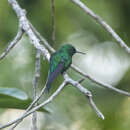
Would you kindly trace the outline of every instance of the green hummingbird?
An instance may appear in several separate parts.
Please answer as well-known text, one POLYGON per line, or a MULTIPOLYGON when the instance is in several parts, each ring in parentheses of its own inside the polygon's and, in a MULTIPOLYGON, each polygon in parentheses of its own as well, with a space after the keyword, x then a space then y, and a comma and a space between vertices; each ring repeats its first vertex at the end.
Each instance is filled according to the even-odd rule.
POLYGON ((70 66, 72 62, 72 56, 76 53, 78 53, 85 54, 85 53, 77 51, 71 44, 66 44, 64 45, 57 51, 51 55, 50 62, 50 66, 49 70, 48 79, 46 85, 46 90, 48 93, 51 87, 52 82, 56 79, 59 74, 63 74, 70 66))

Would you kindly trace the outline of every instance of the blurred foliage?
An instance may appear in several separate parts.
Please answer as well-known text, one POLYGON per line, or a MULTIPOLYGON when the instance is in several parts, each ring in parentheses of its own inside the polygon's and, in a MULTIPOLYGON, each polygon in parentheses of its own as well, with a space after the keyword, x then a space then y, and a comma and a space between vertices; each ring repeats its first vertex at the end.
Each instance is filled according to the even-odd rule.
MULTIPOLYGON (((22 91, 18 89, 14 88, 0 88, 0 107, 2 108, 6 108, 21 109, 27 109, 30 104, 32 103, 32 99, 29 99, 25 92, 22 91)), ((50 112, 43 108, 40 108, 39 111, 44 112, 45 112, 49 113, 50 112)))
MULTIPOLYGON (((55 49, 59 48, 62 43, 69 42, 73 44, 77 48, 82 51, 87 51, 87 56, 85 57, 76 55, 73 59, 73 63, 80 67, 82 70, 98 79, 111 84, 118 88, 129 91, 130 93, 130 73, 129 69, 130 63, 129 55, 118 45, 108 32, 107 32, 97 23, 69 0, 55 0, 56 9, 55 13, 56 25, 56 43, 54 44, 51 39, 51 0, 17 0, 22 7, 27 10, 27 17, 37 29, 49 42, 55 49)), ((129 130, 130 126, 129 122, 130 118, 129 116, 130 112, 129 108, 130 104, 129 98, 101 87, 86 79, 82 84, 84 86, 90 90, 93 94, 94 100, 97 105, 105 116, 105 121, 100 120, 88 104, 87 99, 72 86, 67 86, 55 100, 47 106, 54 112, 50 115, 44 115, 44 120, 39 120, 42 124, 41 130, 84 130, 88 129, 93 130, 129 130)), ((0 63, 0 88, 17 88, 26 93, 29 98, 32 98, 32 83, 35 65, 35 50, 26 35, 20 41, 5 58, 0 63)), ((86 5, 105 20, 120 36, 130 47, 130 23, 130 0, 82 0, 86 5)), ((1 0, 0 5, 0 54, 8 46, 9 42, 13 39, 17 32, 18 22, 16 15, 8 4, 8 0, 1 0)), ((41 56, 41 72, 39 84, 39 91, 43 88, 47 78, 49 63, 41 56)), ((53 93, 63 80, 61 75, 54 83, 52 87, 51 92, 49 95, 45 95, 41 100, 42 101, 53 93)), ((77 80, 82 77, 71 69, 70 68, 68 72, 73 79, 77 80)), ((1 100, 5 100, 3 97, 1 100)), ((0 112, 4 114, 4 111, 0 112)))

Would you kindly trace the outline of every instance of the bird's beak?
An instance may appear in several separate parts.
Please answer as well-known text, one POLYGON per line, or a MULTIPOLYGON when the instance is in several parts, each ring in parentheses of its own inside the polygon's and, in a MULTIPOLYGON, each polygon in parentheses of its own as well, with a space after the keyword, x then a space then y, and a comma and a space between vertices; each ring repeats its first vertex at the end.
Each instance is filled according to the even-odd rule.
POLYGON ((78 53, 85 55, 86 53, 78 51, 75 52, 78 53))

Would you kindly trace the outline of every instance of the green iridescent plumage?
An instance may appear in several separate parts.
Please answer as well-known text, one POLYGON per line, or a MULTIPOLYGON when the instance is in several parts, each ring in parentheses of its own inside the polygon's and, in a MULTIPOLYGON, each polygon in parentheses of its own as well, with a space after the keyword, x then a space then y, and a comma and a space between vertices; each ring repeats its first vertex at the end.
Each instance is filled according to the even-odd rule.
POLYGON ((46 87, 46 91, 47 89, 48 93, 52 83, 60 73, 62 73, 67 70, 70 66, 72 62, 72 56, 76 53, 80 53, 82 52, 77 52, 75 48, 71 45, 70 44, 66 44, 64 45, 56 52, 51 55, 50 62, 50 68, 47 82, 46 87))
POLYGON ((52 73, 56 68, 58 66, 59 62, 64 62, 64 65, 63 72, 66 71, 66 68, 67 70, 72 62, 72 57, 75 52, 76 54, 76 51, 74 47, 68 44, 63 46, 56 52, 57 53, 52 54, 50 61, 50 73, 52 73))

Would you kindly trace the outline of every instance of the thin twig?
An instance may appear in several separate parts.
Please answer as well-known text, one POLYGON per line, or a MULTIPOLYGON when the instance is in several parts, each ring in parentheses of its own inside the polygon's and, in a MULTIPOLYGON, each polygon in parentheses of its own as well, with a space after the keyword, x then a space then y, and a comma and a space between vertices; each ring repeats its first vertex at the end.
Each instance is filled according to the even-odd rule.
POLYGON ((8 127, 13 124, 19 121, 24 120, 22 119, 26 117, 30 114, 31 114, 36 111, 40 108, 46 105, 52 101, 61 91, 66 85, 67 83, 66 79, 59 87, 56 91, 57 92, 55 92, 45 101, 41 104, 35 107, 21 116, 13 121, 10 122, 4 125, 0 126, 0 129, 8 127))
MULTIPOLYGON (((37 48, 36 50, 36 58, 35 71, 33 83, 33 91, 34 89, 33 96, 33 100, 35 100, 37 96, 37 90, 38 84, 38 80, 40 76, 40 52, 37 48)), ((37 130, 37 113, 35 112, 33 113, 32 122, 32 130, 37 130)), ((37 102, 36 104, 33 105, 36 106, 37 106, 37 102)))
POLYGON ((52 24, 52 41, 55 42, 55 0, 51 0, 51 9, 53 10, 51 10, 52 24))
POLYGON ((92 97, 85 94, 85 95, 88 99, 90 105, 97 114, 99 118, 101 118, 103 120, 106 118, 104 116, 96 106, 96 105, 93 100, 92 97))
POLYGON ((102 25, 105 30, 110 33, 115 40, 119 43, 121 47, 125 48, 125 50, 129 53, 130 53, 130 49, 126 44, 119 36, 110 26, 110 25, 107 24, 101 17, 96 14, 90 9, 82 2, 79 0, 71 0, 72 2, 78 6, 83 10, 84 10, 85 14, 86 13, 94 19, 101 25, 102 25))
MULTIPOLYGON (((40 76, 40 54, 39 50, 36 49, 36 58, 35 71, 33 83, 33 90, 34 90, 33 94, 34 92, 33 97, 34 102, 37 98, 35 97, 37 96, 36 91, 38 84, 38 80, 40 76)), ((34 114, 33 112, 32 123, 32 130, 37 130, 37 124, 36 126, 37 122, 37 116, 36 111, 34 114)), ((21 121, 19 120, 20 121, 16 122, 17 123, 13 125, 9 130, 13 130, 22 120, 21 121)), ((30 106, 37 106, 37 102, 32 105, 30 106)), ((25 110, 28 111, 29 111, 29 109, 25 110)))
MULTIPOLYGON (((23 116, 27 114, 27 112, 29 112, 32 108, 34 106, 34 104, 36 104, 44 93, 45 91, 45 87, 41 90, 41 92, 38 97, 29 105, 29 107, 26 109, 26 111, 23 113, 23 116)), ((11 122, 7 123, 7 127, 11 125, 14 124, 12 128, 15 128, 22 121, 22 119, 18 119, 17 121, 15 120, 11 122), (15 123, 15 124, 14 123, 15 123)), ((6 128, 4 126, 6 126, 6 124, 5 125, 3 125, 4 128, 6 128)), ((2 126, 0 126, 0 129, 2 126)), ((11 129, 10 130, 11 130, 11 129)))
POLYGON ((98 80, 93 77, 92 77, 88 75, 82 71, 77 67, 75 65, 71 65, 72 69, 74 70, 83 76, 87 78, 98 85, 102 86, 103 87, 107 88, 114 91, 126 96, 130 96, 130 93, 119 89, 114 87, 113 86, 98 80))
POLYGON ((0 60, 2 60, 9 52, 18 42, 22 37, 23 35, 23 31, 20 27, 19 25, 17 36, 16 34, 16 37, 14 39, 8 46, 5 50, 0 56, 0 60))
POLYGON ((29 23, 31 28, 34 33, 40 40, 40 42, 42 42, 50 51, 54 53, 55 51, 55 49, 50 46, 50 45, 45 38, 41 36, 41 35, 29 21, 29 23))
POLYGON ((90 106, 91 106, 98 116, 100 118, 104 120, 104 116, 97 107, 94 102, 92 98, 92 95, 90 91, 89 91, 80 84, 81 83, 78 83, 83 81, 83 79, 79 80, 79 82, 75 81, 68 77, 68 75, 66 75, 65 79, 68 79, 68 82, 78 89, 80 91, 86 96, 88 97, 89 102, 90 106))

